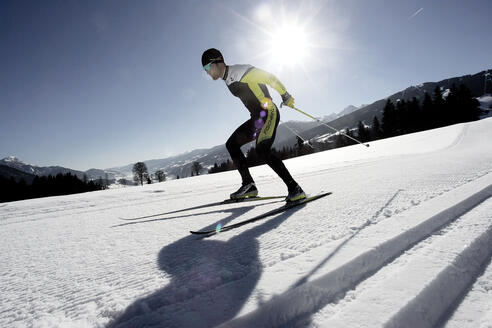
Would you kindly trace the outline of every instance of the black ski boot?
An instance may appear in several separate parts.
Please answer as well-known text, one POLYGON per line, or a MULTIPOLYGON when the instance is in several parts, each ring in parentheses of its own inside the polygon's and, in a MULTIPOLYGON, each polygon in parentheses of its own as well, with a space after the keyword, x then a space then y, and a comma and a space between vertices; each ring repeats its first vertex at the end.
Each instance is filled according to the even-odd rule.
POLYGON ((230 195, 231 200, 232 199, 241 199, 246 198, 255 197, 258 195, 258 191, 256 187, 254 182, 253 182, 241 186, 238 190, 230 195))
POLYGON ((296 186, 291 189, 289 187, 289 191, 288 195, 285 200, 288 202, 295 202, 306 198, 306 194, 305 193, 299 185, 297 184, 296 186))

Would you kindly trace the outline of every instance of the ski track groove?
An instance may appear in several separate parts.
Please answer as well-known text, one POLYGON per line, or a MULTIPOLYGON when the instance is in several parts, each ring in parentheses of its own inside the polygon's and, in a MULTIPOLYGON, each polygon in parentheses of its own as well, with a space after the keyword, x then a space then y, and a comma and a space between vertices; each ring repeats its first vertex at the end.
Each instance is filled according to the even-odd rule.
POLYGON ((484 263, 489 262, 492 255, 490 248, 492 241, 492 224, 488 229, 477 238, 461 253, 457 257, 454 261, 442 271, 438 275, 431 283, 409 303, 398 312, 385 326, 389 328, 394 327, 401 327, 401 323, 405 323, 408 327, 434 327, 439 324, 443 317, 447 315, 448 309, 463 296, 464 292, 474 283, 480 273, 484 263), (473 259, 471 264, 469 258, 473 259), (445 290, 442 286, 447 286, 445 290), (465 271, 465 277, 462 276, 465 271))
MULTIPOLYGON (((422 321, 423 313, 427 313, 427 318, 434 316, 440 317, 445 314, 450 305, 462 291, 466 290, 467 286, 460 286, 454 281, 450 281, 442 278, 443 272, 455 270, 459 263, 458 259, 474 258, 473 254, 480 248, 471 244, 487 245, 487 241, 479 241, 486 238, 491 242, 492 232, 492 220, 484 222, 482 218, 470 220, 465 212, 463 216, 445 226, 406 251, 355 287, 354 291, 347 292, 344 298, 338 301, 336 306, 322 310, 317 315, 323 326, 337 327, 342 326, 357 327, 356 322, 363 322, 369 327, 377 326, 398 327, 431 327, 438 326, 436 317, 432 322, 422 321), (399 307, 399 312, 390 317, 384 307, 389 301, 399 307), (427 283, 418 285, 412 284, 411 278, 418 275, 427 279, 427 283), (454 290, 454 297, 443 296, 442 285, 446 285, 449 290, 454 290), (436 304, 447 304, 436 311, 436 304), (429 295, 437 295, 441 297, 437 300, 429 295), (372 304, 371 308, 366 308, 365 304, 372 304), (385 289, 390 292, 381 293, 385 289), (420 316, 420 321, 414 319, 420 316), (470 239, 473 234, 477 235, 470 239)), ((466 277, 461 274, 460 278, 472 280, 478 275, 476 271, 466 277)), ((482 256, 481 262, 487 261, 492 254, 492 250, 482 256)), ((483 202, 470 210, 471 211, 482 206, 483 202)), ((490 197, 486 205, 491 208, 490 197)), ((458 271, 462 272, 464 265, 458 271)))
MULTIPOLYGON (((256 310, 245 315, 225 323, 219 327, 276 327, 289 324, 310 313, 316 312, 365 280, 377 273, 380 269, 394 261, 402 255, 435 233, 444 229, 462 216, 475 208, 492 196, 492 184, 457 204, 441 211, 432 217, 425 220, 416 226, 380 244, 376 247, 360 255, 343 265, 338 267, 331 272, 317 279, 290 290, 281 296, 275 297, 256 310)), ((485 237, 491 237, 486 232, 485 237)))

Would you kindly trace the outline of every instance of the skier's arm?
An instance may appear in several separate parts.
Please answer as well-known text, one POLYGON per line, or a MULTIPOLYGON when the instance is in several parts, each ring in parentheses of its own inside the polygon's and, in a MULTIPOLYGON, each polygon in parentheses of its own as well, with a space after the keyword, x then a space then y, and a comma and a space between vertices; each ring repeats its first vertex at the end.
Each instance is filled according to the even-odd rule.
POLYGON ((242 82, 248 83, 249 86, 259 100, 262 101, 265 97, 258 84, 264 84, 268 85, 277 91, 282 97, 283 103, 292 107, 294 100, 287 92, 285 86, 272 74, 267 72, 260 69, 254 68, 243 78, 242 82), (290 105, 287 103, 290 99, 290 105))
POLYGON ((250 84, 262 84, 266 84, 270 86, 276 90, 281 96, 286 92, 286 88, 284 86, 274 75, 260 69, 254 68, 243 78, 243 82, 250 84))

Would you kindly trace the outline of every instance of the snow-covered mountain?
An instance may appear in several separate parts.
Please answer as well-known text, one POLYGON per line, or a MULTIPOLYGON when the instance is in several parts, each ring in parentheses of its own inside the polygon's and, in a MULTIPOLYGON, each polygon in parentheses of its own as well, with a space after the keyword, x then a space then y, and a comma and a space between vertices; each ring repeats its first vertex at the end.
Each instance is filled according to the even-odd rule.
POLYGON ((341 117, 349 114, 353 112, 363 108, 368 105, 362 105, 358 107, 356 106, 350 105, 347 107, 336 116, 338 117, 335 117, 329 120, 325 120, 327 121, 331 121, 339 117, 341 117))
MULTIPOLYGON (((227 172, 136 187, 0 204, 0 248, 1 278, 0 327, 100 327, 117 328, 150 327, 341 327, 405 327, 490 328, 492 321, 492 177, 492 117, 482 120, 372 142, 369 148, 356 145, 287 160, 286 166, 309 195, 332 190, 332 195, 292 210, 216 235, 201 239, 189 234, 189 230, 203 230, 238 222, 280 207, 283 203, 276 200, 191 209, 172 214, 158 214, 220 201, 239 186, 240 180, 237 172, 227 172), (147 215, 154 217, 128 220, 147 215)), ((267 165, 251 169, 261 195, 281 195, 287 191, 283 183, 267 165)))
MULTIPOLYGON (((203 168, 203 173, 205 173, 207 169, 213 167, 215 163, 219 164, 226 161, 230 158, 224 144, 208 149, 200 149, 167 158, 144 161, 148 169, 149 173, 153 174, 158 170, 163 170, 168 178, 173 179, 178 176, 183 177, 189 177, 191 174, 191 168, 194 161, 199 161, 203 168)), ((117 177, 127 178, 133 175, 132 170, 134 163, 125 166, 106 169, 106 171, 110 172, 117 177)))
MULTIPOLYGON (((68 168, 57 166, 42 167, 26 163, 14 156, 9 156, 1 160, 0 159, 0 164, 34 176, 46 176, 50 175, 54 176, 60 173, 65 174, 70 173, 75 175, 81 179, 83 178, 84 174, 90 179, 106 178, 105 177, 106 172, 104 170, 92 169, 84 172, 82 171, 73 170, 68 168)), ((110 174, 109 177, 111 179, 114 177, 110 174)))
POLYGON ((31 174, 35 174, 36 171, 33 166, 22 161, 16 157, 14 156, 8 156, 0 161, 0 165, 5 165, 23 172, 31 174))

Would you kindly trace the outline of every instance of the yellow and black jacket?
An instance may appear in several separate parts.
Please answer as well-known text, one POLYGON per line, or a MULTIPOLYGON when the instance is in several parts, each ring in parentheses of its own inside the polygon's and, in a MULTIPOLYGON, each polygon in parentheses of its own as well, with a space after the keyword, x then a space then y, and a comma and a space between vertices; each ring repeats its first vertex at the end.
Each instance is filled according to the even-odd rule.
POLYGON ((232 65, 226 67, 224 78, 226 84, 233 95, 239 98, 250 112, 252 117, 255 118, 259 117, 262 110, 266 110, 270 112, 275 107, 266 85, 268 85, 277 91, 280 95, 284 95, 286 93, 286 89, 278 79, 273 75, 267 72, 249 65, 232 65))

